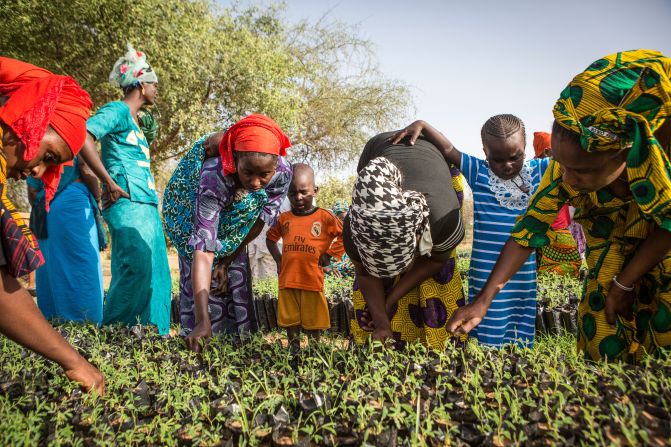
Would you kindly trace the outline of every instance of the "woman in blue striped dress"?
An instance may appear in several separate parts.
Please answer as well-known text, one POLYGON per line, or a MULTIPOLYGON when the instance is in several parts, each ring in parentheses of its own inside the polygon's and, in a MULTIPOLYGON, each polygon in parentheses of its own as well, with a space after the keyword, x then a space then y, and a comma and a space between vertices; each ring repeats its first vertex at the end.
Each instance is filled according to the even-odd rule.
MULTIPOLYGON (((439 148, 448 162, 458 166, 473 191, 474 209, 474 236, 469 277, 469 303, 478 294, 489 276, 518 216, 524 212, 530 198, 536 190, 550 159, 533 159, 525 161, 526 134, 523 122, 512 114, 491 116, 483 126, 481 132, 485 160, 459 152, 447 138, 427 123, 422 121, 414 122, 397 136, 410 135, 410 144, 421 134, 439 148)), ((532 346, 534 340, 536 300, 536 262, 533 254, 518 272, 498 294, 481 323, 471 332, 482 345, 497 347, 510 343, 532 346)))

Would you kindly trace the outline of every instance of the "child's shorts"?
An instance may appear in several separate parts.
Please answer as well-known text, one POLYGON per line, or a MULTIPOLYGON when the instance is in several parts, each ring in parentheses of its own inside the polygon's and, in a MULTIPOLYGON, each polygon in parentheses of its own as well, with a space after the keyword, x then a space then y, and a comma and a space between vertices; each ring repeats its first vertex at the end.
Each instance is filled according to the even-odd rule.
POLYGON ((289 288, 279 290, 277 313, 277 322, 280 327, 287 327, 300 326, 304 329, 309 330, 317 330, 328 329, 330 326, 330 319, 327 301, 322 291, 310 291, 289 288))

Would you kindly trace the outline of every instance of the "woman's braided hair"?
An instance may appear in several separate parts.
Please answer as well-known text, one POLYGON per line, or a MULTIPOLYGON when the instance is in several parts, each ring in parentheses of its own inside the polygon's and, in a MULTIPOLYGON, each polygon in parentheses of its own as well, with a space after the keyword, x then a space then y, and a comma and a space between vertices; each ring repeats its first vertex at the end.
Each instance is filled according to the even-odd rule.
POLYGON ((511 114, 499 114, 489 118, 482 127, 481 132, 481 136, 483 145, 488 137, 492 137, 504 140, 512 136, 521 130, 523 138, 524 145, 526 145, 526 133, 525 126, 522 120, 516 116, 511 114))

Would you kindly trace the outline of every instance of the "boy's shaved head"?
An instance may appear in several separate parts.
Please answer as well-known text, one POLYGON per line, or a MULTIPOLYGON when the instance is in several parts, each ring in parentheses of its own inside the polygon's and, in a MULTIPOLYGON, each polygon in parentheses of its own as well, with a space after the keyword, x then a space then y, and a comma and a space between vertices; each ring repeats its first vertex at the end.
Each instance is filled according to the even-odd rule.
POLYGON ((294 163, 293 166, 293 179, 299 180, 305 180, 310 181, 314 186, 314 170, 308 165, 304 163, 294 163))
POLYGON ((314 209, 313 202, 314 197, 317 193, 318 189, 315 185, 314 171, 309 165, 302 163, 296 163, 292 165, 293 171, 293 175, 291 183, 289 187, 288 197, 292 207, 292 211, 296 214, 302 214, 310 212, 314 209))

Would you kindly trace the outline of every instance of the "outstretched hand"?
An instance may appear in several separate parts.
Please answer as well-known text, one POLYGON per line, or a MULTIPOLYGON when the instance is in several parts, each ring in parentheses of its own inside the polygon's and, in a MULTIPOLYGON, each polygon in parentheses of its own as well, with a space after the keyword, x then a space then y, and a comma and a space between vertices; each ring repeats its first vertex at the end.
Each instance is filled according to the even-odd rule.
POLYGON ((408 145, 414 145, 417 139, 422 133, 422 131, 425 127, 425 123, 421 120, 417 120, 409 125, 407 127, 393 135, 390 139, 392 144, 397 144, 405 138, 409 137, 408 145))
POLYGON ((103 375, 98 369, 82 358, 80 364, 73 368, 65 370, 65 374, 69 379, 78 383, 84 392, 95 392, 100 396, 105 396, 105 380, 103 375))
POLYGON ((373 341, 377 341, 382 343, 385 345, 392 343, 394 341, 392 332, 390 328, 375 328, 372 333, 371 337, 373 341))
POLYGON ((450 332, 456 335, 463 335, 468 333, 480 323, 486 314, 487 310, 486 306, 482 305, 477 299, 474 302, 466 305, 456 310, 446 325, 446 329, 450 332))
POLYGON ((609 325, 614 326, 617 320, 617 315, 628 321, 633 319, 634 292, 627 292, 612 284, 605 300, 605 311, 606 319, 609 325))
POLYGON ((209 340, 212 336, 212 331, 211 324, 202 322, 197 324, 193 330, 189 334, 186 338, 186 343, 188 348, 196 353, 200 353, 206 347, 209 340))

